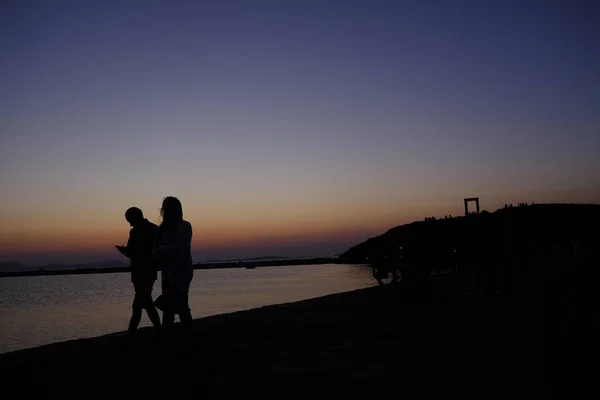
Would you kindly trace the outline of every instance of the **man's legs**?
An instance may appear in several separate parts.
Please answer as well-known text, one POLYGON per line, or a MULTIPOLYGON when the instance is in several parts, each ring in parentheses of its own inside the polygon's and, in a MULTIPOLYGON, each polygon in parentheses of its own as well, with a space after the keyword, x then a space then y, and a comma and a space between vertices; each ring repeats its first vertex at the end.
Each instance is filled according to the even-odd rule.
POLYGON ((154 305, 149 305, 146 309, 147 314, 153 325, 157 329, 161 327, 161 324, 160 317, 157 310, 154 305))
POLYGON ((145 300, 145 306, 146 312, 150 320, 155 328, 157 329, 161 328, 161 324, 160 317, 152 299, 152 291, 154 283, 154 280, 148 282, 147 290, 147 294, 145 300))
POLYGON ((148 316, 155 328, 160 328, 161 324, 159 315, 153 303, 152 292, 153 281, 137 281, 133 283, 136 292, 133 305, 133 312, 129 327, 130 331, 135 331, 139 325, 142 313, 142 309, 145 309, 148 316))
POLYGON ((142 312, 142 307, 140 303, 140 297, 141 287, 138 281, 134 281, 133 284, 135 293, 132 305, 132 314, 129 322, 128 333, 133 334, 137 329, 141 320, 142 312))
POLYGON ((129 334, 133 334, 137 329, 141 320, 142 312, 142 308, 134 304, 131 318, 129 324, 128 332, 129 334))

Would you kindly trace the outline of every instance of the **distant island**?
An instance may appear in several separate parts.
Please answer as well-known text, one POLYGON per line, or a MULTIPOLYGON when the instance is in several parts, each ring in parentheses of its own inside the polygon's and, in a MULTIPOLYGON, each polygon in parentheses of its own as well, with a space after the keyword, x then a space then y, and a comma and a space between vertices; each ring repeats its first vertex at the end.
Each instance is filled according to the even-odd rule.
POLYGON ((274 256, 266 255, 268 256, 263 256, 251 258, 247 258, 225 259, 214 259, 201 262, 202 263, 212 263, 233 262, 259 261, 268 260, 277 260, 292 259, 294 258, 299 259, 305 257, 292 257, 278 256, 274 256))
MULTIPOLYGON (((65 265, 66 264, 50 264, 38 267, 34 267, 12 261, 0 263, 0 277, 34 276, 53 275, 89 274, 110 273, 120 273, 129 272, 130 268, 129 264, 118 260, 110 260, 93 263, 65 265)), ((323 264, 335 262, 335 259, 330 257, 311 257, 287 258, 283 257, 273 258, 273 256, 266 256, 249 259, 199 262, 194 264, 194 269, 249 268, 278 266, 309 265, 323 264)))
POLYGON ((123 267, 127 267, 129 264, 119 260, 105 260, 107 261, 102 261, 90 263, 76 264, 65 264, 55 263, 38 266, 31 266, 21 263, 12 261, 4 262, 0 262, 0 274, 9 272, 13 273, 46 270, 67 270, 90 269, 106 268, 123 267))

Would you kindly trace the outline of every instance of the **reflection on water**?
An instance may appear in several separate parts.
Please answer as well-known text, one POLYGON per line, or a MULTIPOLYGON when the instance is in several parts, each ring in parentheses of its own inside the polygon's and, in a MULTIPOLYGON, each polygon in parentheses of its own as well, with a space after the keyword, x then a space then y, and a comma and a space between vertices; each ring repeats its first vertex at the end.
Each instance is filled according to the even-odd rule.
MULTIPOLYGON (((128 274, 103 274, 0 278, 0 353, 65 340, 96 336, 125 330, 130 316, 133 291, 128 274)), ((237 269, 196 270, 190 290, 190 307, 195 318, 205 316, 242 310, 268 305, 295 301, 372 286, 374 282, 370 268, 334 264, 328 265, 273 267, 252 269, 237 269)), ((151 326, 145 314, 140 326, 151 326)), ((155 285, 155 298, 160 290, 160 278, 155 285)))

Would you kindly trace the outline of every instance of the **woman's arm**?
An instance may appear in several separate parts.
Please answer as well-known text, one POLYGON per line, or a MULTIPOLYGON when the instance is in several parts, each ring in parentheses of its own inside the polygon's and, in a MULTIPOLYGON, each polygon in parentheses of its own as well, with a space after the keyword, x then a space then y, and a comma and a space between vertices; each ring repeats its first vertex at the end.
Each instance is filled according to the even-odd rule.
POLYGON ((192 226, 187 222, 183 222, 177 226, 169 236, 169 240, 165 241, 155 240, 153 248, 153 253, 159 258, 167 258, 181 254, 189 249, 191 245, 192 233, 192 226))

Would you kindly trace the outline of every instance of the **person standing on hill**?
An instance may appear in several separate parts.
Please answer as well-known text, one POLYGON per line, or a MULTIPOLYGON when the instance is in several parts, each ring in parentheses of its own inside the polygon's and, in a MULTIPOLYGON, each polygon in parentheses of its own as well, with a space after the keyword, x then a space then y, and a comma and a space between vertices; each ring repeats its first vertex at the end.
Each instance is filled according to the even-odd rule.
POLYGON ((152 295, 153 285, 157 278, 157 272, 156 263, 152 257, 152 247, 158 227, 144 217, 142 211, 136 207, 131 207, 125 212, 125 217, 131 226, 130 234, 127 246, 115 246, 119 251, 131 260, 131 281, 134 287, 135 295, 132 306, 132 315, 129 324, 128 333, 131 334, 135 333, 140 323, 143 309, 145 309, 149 318, 156 329, 161 327, 160 317, 153 303, 152 295))
POLYGON ((155 303, 163 312, 163 328, 168 331, 172 328, 176 313, 185 329, 192 328, 192 319, 191 312, 188 302, 188 297, 190 285, 193 278, 193 270, 191 253, 192 225, 183 219, 182 203, 175 197, 169 196, 164 199, 162 204, 161 213, 163 220, 158 229, 158 233, 154 242, 153 251, 153 256, 161 265, 162 294, 155 303))

